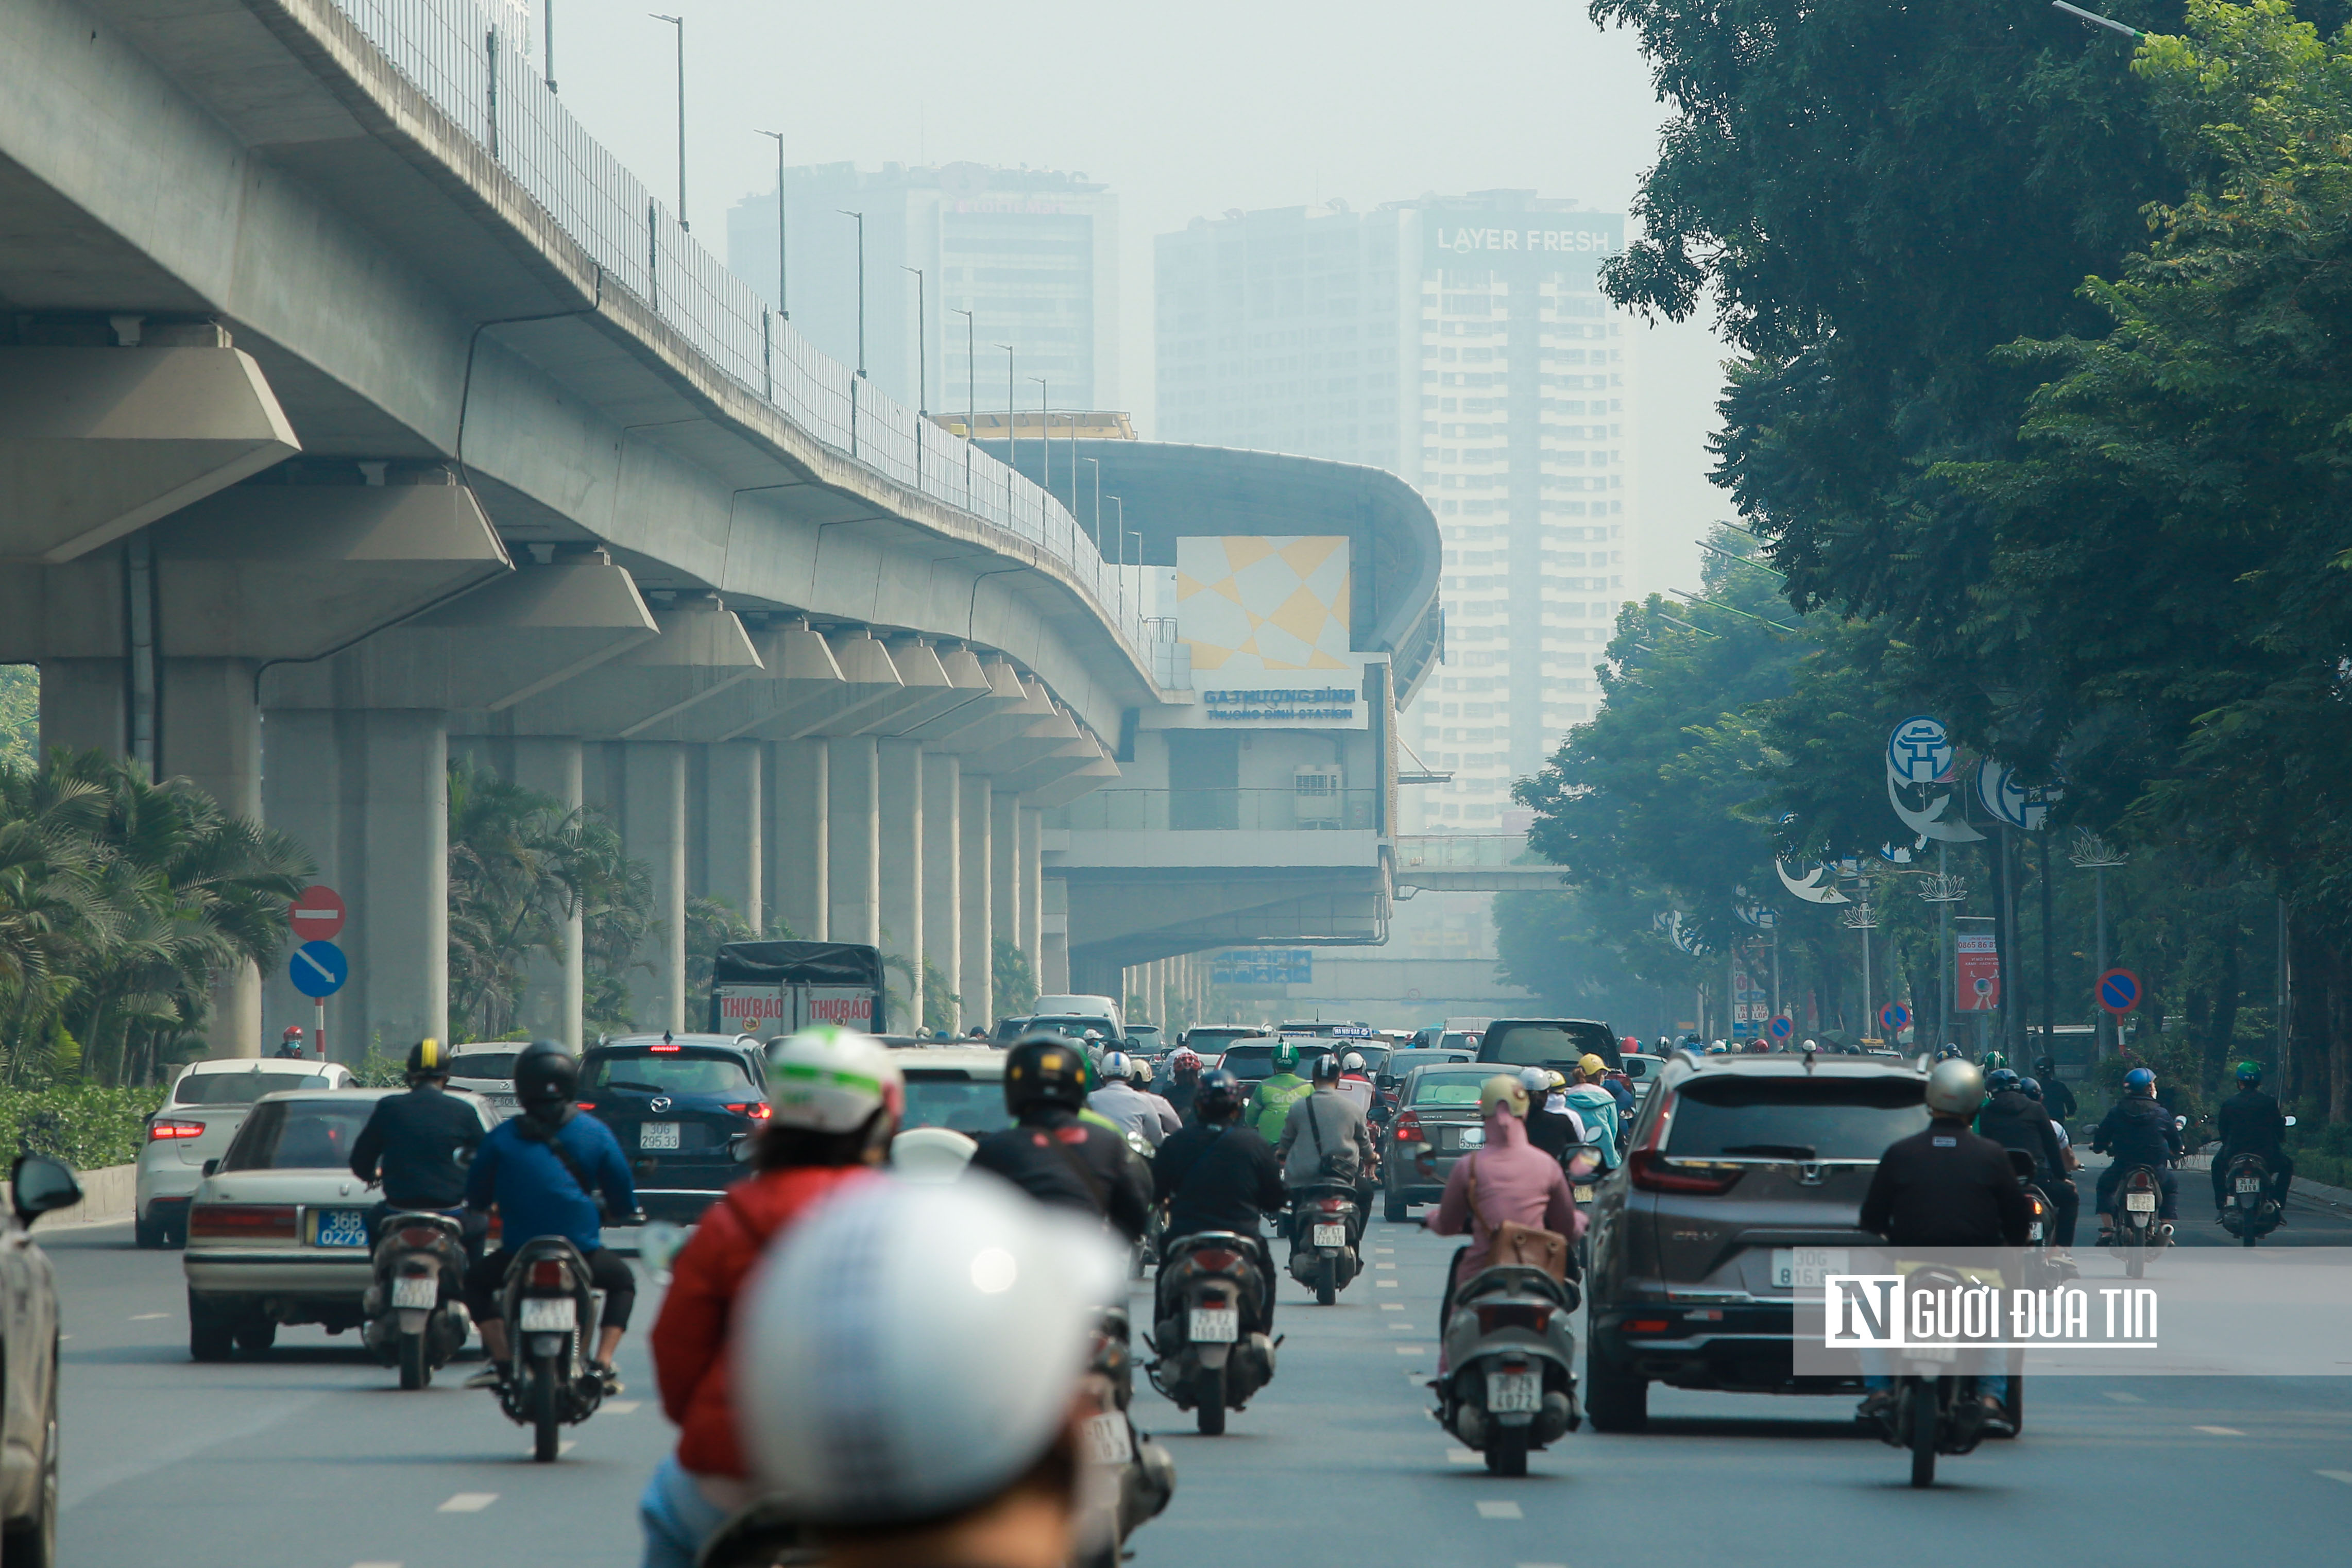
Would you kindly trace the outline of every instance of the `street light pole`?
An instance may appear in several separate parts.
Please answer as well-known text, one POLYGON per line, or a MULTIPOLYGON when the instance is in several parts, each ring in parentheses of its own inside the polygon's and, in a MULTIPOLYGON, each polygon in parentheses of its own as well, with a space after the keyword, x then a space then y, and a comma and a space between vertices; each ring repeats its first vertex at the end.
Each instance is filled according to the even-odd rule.
POLYGON ((1050 420, 1049 392, 1046 377, 1031 375, 1031 380, 1039 384, 1041 389, 1041 489, 1045 492, 1041 498, 1041 531, 1048 515, 1045 510, 1051 498, 1050 484, 1050 420))
POLYGON ((919 414, 928 418, 928 352, 926 288, 924 269, 902 264, 902 269, 912 273, 918 279, 919 311, 918 334, 919 381, 919 414))
POLYGON ((968 382, 967 418, 964 435, 966 442, 966 475, 965 501, 968 508, 971 503, 971 474, 972 444, 976 439, 976 327, 973 311, 968 309, 950 308, 954 312, 967 316, 967 362, 968 382))
POLYGON ((557 84, 553 70, 552 57, 552 47, 554 11, 554 0, 544 0, 542 31, 543 80, 551 94, 557 90, 557 84))
POLYGON ((1007 353, 1007 395, 1006 426, 1008 484, 1007 498, 1007 522, 1011 521, 1013 499, 1012 476, 1017 473, 1017 423, 1015 416, 1016 388, 1014 350, 1013 344, 996 343, 995 347, 1002 349, 1007 353))
POLYGON ((773 139, 777 148, 777 195, 778 292, 777 297, 778 313, 782 320, 789 321, 787 237, 787 221, 785 205, 785 186, 784 140, 782 132, 763 130, 754 132, 773 139))
POLYGON ((860 380, 867 376, 866 351, 866 279, 863 236, 863 213, 845 209, 835 209, 843 215, 852 216, 856 225, 857 314, 857 365, 856 374, 860 380))
POLYGON ((689 231, 687 211, 685 92, 682 16, 659 14, 648 14, 655 19, 672 25, 676 30, 677 89, 677 216, 681 231, 689 231))
MULTIPOLYGON (((2126 863, 2126 856, 2087 829, 2077 829, 2074 846, 2067 858, 2079 868, 2095 870, 2095 974, 2103 976, 2108 969, 2107 928, 2105 891, 2105 870, 2126 863)), ((2095 1036, 2095 1060, 2104 1059, 2107 1047, 2109 1025, 2103 1007, 2095 1007, 2094 1016, 2095 1036)))
MULTIPOLYGON (((1094 512, 1093 533, 1099 552, 1100 529, 1100 508, 1101 500, 1099 460, 1091 458, 1083 458, 1079 460, 1094 468, 1094 512)), ((1075 513, 1075 492, 1073 512, 1075 513)))

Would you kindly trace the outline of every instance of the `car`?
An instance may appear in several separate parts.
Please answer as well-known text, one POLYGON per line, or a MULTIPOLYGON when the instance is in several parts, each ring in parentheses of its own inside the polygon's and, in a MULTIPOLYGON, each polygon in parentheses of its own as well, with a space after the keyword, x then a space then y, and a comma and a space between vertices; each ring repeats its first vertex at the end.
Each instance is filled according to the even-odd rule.
POLYGON ((1589 1237, 1586 1410, 1601 1431, 1631 1431, 1645 1424, 1650 1384, 1736 1392, 1832 1393, 1851 1384, 1794 1375, 1792 1285, 1799 1270, 1798 1249, 1819 1250, 1804 1268, 1833 1263, 1840 1250, 1878 1244, 1859 1227, 1859 1208, 1885 1149, 1927 1126, 1924 1074, 1915 1065, 1855 1057, 1682 1056, 1668 1059, 1633 1120, 1626 1162, 1598 1184, 1589 1237))
POLYGON ((31 1241, 29 1232, 39 1216, 79 1203, 83 1194, 74 1172, 61 1162, 42 1154, 19 1155, 10 1174, 12 1233, 0 1248, 0 1372, 6 1379, 6 1398, 0 1402, 0 1448, 5 1448, 5 1463, 0 1466, 0 1562, 47 1567, 56 1562, 59 1507, 58 1377, 59 1320, 53 1266, 44 1250, 31 1241))
POLYGON ((1212 1058, 1223 1055, 1236 1040, 1271 1038, 1273 1032, 1264 1026, 1253 1025, 1198 1025, 1186 1029, 1180 1037, 1180 1045, 1193 1051, 1204 1058, 1212 1058))
POLYGON ((1154 1024, 1129 1025, 1126 1031, 1124 1049, 1130 1055, 1142 1055, 1158 1056, 1163 1049, 1161 1026, 1154 1024))
MULTIPOLYGON (((1274 1073, 1273 1058, 1280 1041, 1271 1038, 1252 1037, 1230 1044, 1213 1065, 1233 1073, 1245 1091, 1274 1073)), ((1309 1049, 1300 1048, 1299 1060, 1302 1068, 1308 1058, 1309 1049)))
POLYGON ((1027 1016, 1001 1017, 997 1020, 990 1036, 991 1042, 1000 1047, 1008 1047, 1022 1037, 1027 1030, 1031 1020, 1027 1016))
POLYGON ((481 1042, 449 1047, 450 1067, 449 1087, 479 1095, 504 1119, 520 1112, 512 1081, 515 1059, 526 1047, 528 1042, 481 1042))
POLYGON ((1370 1115, 1375 1123, 1383 1125, 1394 1110, 1399 1084, 1415 1067, 1474 1061, 1475 1052, 1469 1048, 1440 1050, 1402 1047, 1383 1050, 1381 1059, 1375 1063, 1367 1057, 1374 1090, 1370 1115))
POLYGON ((765 1050, 746 1036, 667 1033, 611 1037, 586 1051, 580 1068, 578 1103, 611 1128, 629 1161, 639 1204, 648 1219, 693 1225, 724 1190, 745 1173, 736 1141, 757 1131, 769 1118, 765 1050))
POLYGON ((891 1054, 906 1079, 906 1101, 901 1128, 942 1127, 977 1136, 1004 1128, 1012 1120, 1004 1106, 1003 1085, 1007 1053, 982 1045, 895 1047, 891 1054))
POLYGON ((1384 1217, 1392 1223, 1406 1220, 1410 1205, 1437 1202, 1454 1164, 1463 1154, 1484 1144, 1485 1131, 1479 1112, 1479 1095, 1495 1069, 1471 1062, 1424 1065, 1412 1069, 1395 1085, 1395 1108, 1384 1133, 1381 1152, 1381 1184, 1384 1217))
POLYGON ((1569 1074, 1586 1055, 1596 1055, 1613 1070, 1622 1067, 1622 1055, 1617 1037, 1606 1023, 1562 1018, 1517 1018, 1491 1020, 1481 1037, 1476 1060, 1496 1066, 1521 1068, 1533 1065, 1569 1074))
POLYGON ((204 1164, 221 1156, 255 1102, 267 1094, 291 1089, 336 1089, 352 1086, 351 1071, 338 1063, 273 1058, 208 1060, 188 1064, 175 1078, 162 1105, 147 1118, 134 1176, 134 1238, 137 1246, 150 1249, 185 1243, 188 1205, 199 1184, 204 1164))
POLYGON ((1440 1026, 1433 1026, 1414 1032, 1407 1049, 1441 1049, 1474 1054, 1477 1048, 1479 1037, 1476 1034, 1457 1030, 1449 1030, 1440 1026))
MULTIPOLYGON (((318 1322, 331 1335, 362 1324, 363 1298, 373 1280, 370 1216, 382 1198, 349 1169, 352 1145, 380 1100, 400 1089, 346 1088, 273 1091, 254 1103, 222 1155, 206 1163, 190 1207, 184 1260, 193 1360, 226 1361, 236 1350, 256 1356, 269 1350, 280 1326, 318 1322)), ((477 1112, 485 1133, 499 1122, 497 1112, 478 1095, 451 1091, 477 1112)))

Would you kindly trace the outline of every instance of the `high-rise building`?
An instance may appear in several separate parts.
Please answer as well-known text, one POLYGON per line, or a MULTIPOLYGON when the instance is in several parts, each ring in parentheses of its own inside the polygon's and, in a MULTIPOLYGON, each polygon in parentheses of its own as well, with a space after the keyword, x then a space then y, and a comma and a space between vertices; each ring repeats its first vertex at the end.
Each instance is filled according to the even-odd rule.
POLYGON ((1344 205, 1229 214, 1157 238, 1156 258, 1157 436, 1165 440, 1278 450, 1384 467, 1416 485, 1433 505, 1444 537, 1447 663, 1402 723, 1404 740, 1450 783, 1409 791, 1400 824, 1405 832, 1515 831, 1528 817, 1508 797, 1513 780, 1536 772, 1570 726, 1591 716, 1598 693, 1591 671, 1622 595, 1629 502, 1626 324, 1595 285, 1598 263, 1622 247, 1623 219, 1516 190, 1395 203, 1360 215, 1344 205))
POLYGON ((926 396, 932 412, 1006 407, 1008 356, 997 344, 1010 344, 1014 405, 1034 410, 1042 392, 1055 410, 1118 407, 1118 248, 1117 196, 1079 174, 994 168, 961 163, 931 168, 887 163, 875 173, 845 163, 789 168, 784 172, 786 270, 779 274, 777 199, 773 189, 744 197, 728 212, 729 268, 775 303, 783 289, 792 324, 819 350, 853 368, 862 363, 877 387, 912 406, 926 396), (858 218, 864 241, 862 345, 858 218), (919 313, 925 341, 918 355, 919 313))

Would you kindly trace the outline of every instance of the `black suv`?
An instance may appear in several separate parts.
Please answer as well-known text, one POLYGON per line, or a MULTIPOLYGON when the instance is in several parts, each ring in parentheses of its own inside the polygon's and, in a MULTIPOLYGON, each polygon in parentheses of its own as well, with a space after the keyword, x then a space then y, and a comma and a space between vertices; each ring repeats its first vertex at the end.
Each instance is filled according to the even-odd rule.
POLYGON ((1927 1126, 1923 1073, 1904 1061, 1847 1057, 1696 1057, 1681 1052, 1668 1061, 1634 1117, 1626 1163, 1600 1185, 1591 1214, 1585 1405, 1598 1430, 1635 1431, 1645 1422, 1649 1384, 1742 1392, 1822 1394, 1851 1384, 1793 1375, 1793 1287, 1845 1268, 1847 1249, 1879 1244, 1859 1227, 1859 1208, 1884 1150, 1927 1126))
POLYGON ((1622 1068, 1619 1042, 1607 1024, 1585 1019, 1496 1019, 1488 1025, 1481 1038, 1476 1059, 1507 1068, 1541 1067, 1567 1074, 1587 1055, 1598 1055, 1612 1070, 1622 1068))
POLYGON ((734 1152, 734 1140, 759 1128, 769 1118, 764 1051, 750 1040, 717 1035, 624 1037, 590 1048, 581 1062, 579 1103, 611 1127, 628 1159, 640 1205, 649 1217, 692 1225, 726 1187, 746 1173, 734 1152))

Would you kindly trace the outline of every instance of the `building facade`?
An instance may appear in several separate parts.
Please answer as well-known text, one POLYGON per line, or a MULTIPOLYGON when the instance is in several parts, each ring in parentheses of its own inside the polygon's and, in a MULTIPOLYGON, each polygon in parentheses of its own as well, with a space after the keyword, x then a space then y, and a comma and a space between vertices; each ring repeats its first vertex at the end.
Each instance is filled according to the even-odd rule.
POLYGON ((1043 395, 1054 409, 1118 408, 1118 237, 1117 195, 1079 174, 956 163, 933 168, 886 163, 877 172, 841 163, 785 170, 784 269, 780 275, 776 192, 743 197, 728 213, 729 268, 776 303, 782 296, 793 327, 824 353, 866 372, 888 395, 937 414, 1013 406, 1034 411, 1043 395), (857 217, 862 214, 864 240, 862 343, 857 217))
POLYGON ((1446 665, 1401 727, 1403 740, 1445 783, 1411 790, 1400 815, 1402 832, 1498 833, 1524 828, 1527 815, 1510 802, 1511 783, 1538 770, 1570 726, 1590 717, 1598 696, 1591 668, 1607 639, 1624 585, 1625 529, 1634 493, 1629 464, 1626 324, 1596 288, 1598 264, 1622 247, 1623 218, 1513 190, 1390 204, 1359 214, 1342 205, 1227 215, 1158 238, 1156 255, 1157 434, 1167 440, 1284 451, 1381 467, 1403 477, 1428 499, 1443 533, 1446 665))

